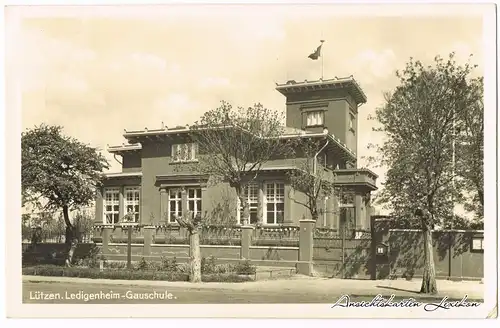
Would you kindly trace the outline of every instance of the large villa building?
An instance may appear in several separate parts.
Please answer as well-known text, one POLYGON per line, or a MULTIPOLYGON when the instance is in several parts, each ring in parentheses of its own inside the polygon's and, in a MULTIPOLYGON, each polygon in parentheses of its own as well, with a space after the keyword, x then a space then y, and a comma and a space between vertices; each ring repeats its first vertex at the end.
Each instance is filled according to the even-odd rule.
MULTIPOLYGON (((235 192, 226 183, 212 184, 209 177, 196 172, 190 164, 203 160, 203 154, 199 154, 197 146, 190 137, 192 131, 189 127, 163 128, 153 130, 125 131, 124 136, 128 144, 108 147, 108 151, 116 156, 121 156, 122 170, 118 173, 108 173, 102 189, 96 203, 96 224, 117 224, 129 213, 139 224, 160 226, 176 224, 175 216, 190 211, 204 215, 218 222, 242 223, 239 205, 235 192)), ((316 225, 336 229, 345 221, 353 230, 360 231, 369 229, 371 208, 370 193, 376 189, 376 175, 368 169, 357 169, 358 108, 368 100, 355 79, 351 78, 299 82, 293 81, 276 85, 276 90, 286 97, 286 126, 283 138, 317 138, 324 141, 325 146, 317 158, 325 168, 335 173, 335 184, 344 190, 340 197, 335 193, 321 200, 321 214, 316 225)), ((310 212, 295 199, 305 199, 305 195, 291 188, 286 173, 297 168, 293 159, 275 159, 265 163, 254 182, 247 186, 245 194, 250 210, 250 224, 258 223, 267 226, 298 226, 299 220, 310 218, 310 212)))

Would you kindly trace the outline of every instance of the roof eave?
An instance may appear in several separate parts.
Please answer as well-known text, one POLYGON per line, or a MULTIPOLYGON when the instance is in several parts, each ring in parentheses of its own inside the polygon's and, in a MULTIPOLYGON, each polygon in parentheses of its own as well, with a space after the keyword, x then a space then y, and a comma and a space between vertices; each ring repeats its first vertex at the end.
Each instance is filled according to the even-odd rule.
POLYGON ((343 88, 354 88, 353 92, 355 100, 358 104, 363 104, 367 102, 367 98, 366 95, 359 85, 355 79, 350 78, 348 79, 328 80, 322 81, 302 82, 291 84, 283 84, 281 85, 277 84, 276 90, 285 96, 298 92, 305 91, 310 91, 330 89, 343 88))
POLYGON ((342 186, 351 186, 353 187, 358 186, 362 186, 367 187, 370 191, 374 191, 378 190, 378 188, 377 186, 367 182, 334 182, 335 185, 342 186))
POLYGON ((123 153, 138 152, 142 150, 142 145, 138 144, 139 145, 134 145, 114 146, 108 146, 106 150, 108 151, 106 152, 113 154, 122 155, 123 153))
POLYGON ((136 177, 138 178, 142 177, 142 172, 119 172, 115 173, 104 173, 104 177, 108 179, 113 178, 132 178, 136 177))

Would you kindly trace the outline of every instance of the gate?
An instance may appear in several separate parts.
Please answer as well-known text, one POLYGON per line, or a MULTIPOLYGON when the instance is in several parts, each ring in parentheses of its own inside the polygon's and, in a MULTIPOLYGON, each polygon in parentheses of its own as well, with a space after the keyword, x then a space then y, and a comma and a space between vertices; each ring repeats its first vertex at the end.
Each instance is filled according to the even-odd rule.
POLYGON ((371 232, 356 230, 350 219, 349 208, 342 208, 341 212, 339 229, 325 228, 315 228, 313 236, 313 266, 316 274, 331 277, 347 279, 371 279, 371 261, 372 239, 371 232))

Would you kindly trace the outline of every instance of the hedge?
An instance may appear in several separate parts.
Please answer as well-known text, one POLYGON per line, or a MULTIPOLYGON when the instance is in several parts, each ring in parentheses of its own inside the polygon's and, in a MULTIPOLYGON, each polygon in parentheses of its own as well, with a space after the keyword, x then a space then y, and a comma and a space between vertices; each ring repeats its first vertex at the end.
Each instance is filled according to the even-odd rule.
MULTIPOLYGON (((108 269, 101 272, 99 269, 87 268, 64 267, 52 265, 42 265, 38 266, 26 267, 22 268, 22 275, 39 276, 76 277, 80 278, 101 279, 136 280, 150 280, 173 281, 189 281, 189 274, 177 272, 153 271, 146 271, 128 270, 124 269, 116 270, 108 269)), ((202 281, 207 282, 244 282, 253 280, 251 275, 241 275, 234 273, 224 273, 222 274, 202 274, 202 281)))

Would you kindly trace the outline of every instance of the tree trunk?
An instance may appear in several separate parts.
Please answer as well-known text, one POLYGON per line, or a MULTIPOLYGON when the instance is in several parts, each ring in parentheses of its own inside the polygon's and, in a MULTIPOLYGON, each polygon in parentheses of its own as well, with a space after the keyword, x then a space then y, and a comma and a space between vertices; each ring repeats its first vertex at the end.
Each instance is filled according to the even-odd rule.
POLYGON ((201 255, 199 237, 199 232, 198 228, 195 228, 190 231, 190 282, 196 283, 197 282, 201 282, 201 255))
POLYGON ((63 206, 63 215, 66 226, 66 238, 65 242, 69 247, 65 263, 66 263, 66 266, 70 267, 73 260, 73 256, 75 251, 78 244, 78 240, 76 232, 74 227, 71 223, 69 219, 69 209, 67 205, 63 206))
POLYGON ((42 228, 38 227, 34 229, 32 234, 31 241, 29 249, 31 251, 35 251, 37 246, 41 241, 42 237, 42 228))
POLYGON ((236 188, 236 190, 237 196, 240 202, 240 205, 242 210, 240 220, 241 225, 246 225, 250 224, 250 220, 249 205, 245 197, 243 197, 242 188, 236 188))
POLYGON ((424 267, 423 278, 420 293, 431 294, 436 294, 437 292, 436 275, 433 254, 432 230, 432 226, 428 219, 424 217, 422 222, 424 246, 424 267))
POLYGON ((318 208, 316 200, 312 201, 311 199, 311 219, 317 222, 319 215, 318 208))
POLYGON ((312 218, 310 218, 316 222, 318 221, 319 216, 317 212, 313 212, 312 214, 312 218))

